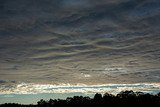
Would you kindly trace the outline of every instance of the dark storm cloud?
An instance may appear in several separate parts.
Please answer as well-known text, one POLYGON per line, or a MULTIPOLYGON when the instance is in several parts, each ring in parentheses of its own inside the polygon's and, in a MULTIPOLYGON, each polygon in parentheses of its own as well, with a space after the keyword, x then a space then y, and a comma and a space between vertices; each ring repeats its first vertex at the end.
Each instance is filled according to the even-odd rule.
MULTIPOLYGON (((122 78, 116 76, 122 75, 124 70, 129 75, 134 77, 131 73, 144 69, 155 68, 159 69, 160 52, 159 51, 160 40, 159 31, 160 25, 159 21, 160 17, 160 2, 157 0, 114 0, 110 1, 102 0, 31 0, 0 0, 0 73, 8 75, 3 79, 12 79, 27 80, 28 76, 31 76, 29 72, 33 72, 33 80, 38 73, 40 78, 47 74, 53 73, 53 79, 58 78, 59 82, 63 82, 72 76, 74 81, 81 72, 83 68, 89 76, 91 81, 100 77, 102 78, 99 82, 109 81, 107 71, 110 75, 114 74, 109 70, 104 70, 108 67, 113 66, 113 69, 121 69, 113 75, 118 79, 121 80, 122 78), (20 77, 12 76, 12 74, 22 75, 20 77), (60 75, 64 73, 69 74, 65 76, 60 75), (137 62, 130 63, 134 60, 137 62), (96 73, 91 72, 93 71, 97 71, 96 73), (59 79, 64 78, 64 81, 59 79), (68 68, 66 69, 60 69, 62 68, 68 68), (102 74, 105 72, 106 75, 102 74)), ((82 82, 88 82, 84 78, 82 82)))

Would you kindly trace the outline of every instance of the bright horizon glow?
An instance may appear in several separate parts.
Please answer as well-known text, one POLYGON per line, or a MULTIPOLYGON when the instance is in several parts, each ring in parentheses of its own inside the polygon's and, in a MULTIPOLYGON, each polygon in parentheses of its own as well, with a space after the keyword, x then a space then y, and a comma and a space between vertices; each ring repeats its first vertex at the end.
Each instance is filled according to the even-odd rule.
POLYGON ((160 83, 144 83, 126 84, 106 84, 94 85, 78 84, 74 85, 70 84, 62 84, 56 85, 48 84, 44 84, 26 83, 19 83, 21 84, 13 85, 8 88, 7 85, 2 85, 0 88, 0 94, 32 94, 49 93, 83 93, 87 95, 90 94, 101 93, 103 94, 107 92, 115 95, 122 91, 129 90, 145 92, 155 94, 159 92, 160 90, 160 83))

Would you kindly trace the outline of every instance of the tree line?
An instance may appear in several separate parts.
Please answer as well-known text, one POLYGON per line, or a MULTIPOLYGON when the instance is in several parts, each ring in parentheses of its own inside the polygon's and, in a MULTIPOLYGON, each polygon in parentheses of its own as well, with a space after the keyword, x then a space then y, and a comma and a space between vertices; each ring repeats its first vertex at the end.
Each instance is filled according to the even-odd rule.
POLYGON ((65 99, 51 99, 46 101, 42 99, 35 104, 36 105, 29 104, 31 105, 25 105, 13 103, 9 103, 1 104, 0 107, 131 107, 129 106, 137 107, 141 106, 154 107, 160 107, 160 92, 155 95, 147 93, 139 92, 133 92, 132 90, 130 91, 123 91, 116 95, 108 94, 110 93, 105 93, 104 95, 97 93, 95 94, 93 98, 91 98, 87 96, 80 96, 68 97, 64 100, 65 99))

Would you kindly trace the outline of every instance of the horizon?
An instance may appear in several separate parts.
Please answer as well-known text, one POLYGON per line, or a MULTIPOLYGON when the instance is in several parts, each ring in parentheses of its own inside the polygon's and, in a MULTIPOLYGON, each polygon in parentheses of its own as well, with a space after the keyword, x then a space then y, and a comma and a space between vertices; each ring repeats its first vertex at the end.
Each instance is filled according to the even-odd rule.
POLYGON ((159 93, 160 91, 160 84, 158 83, 144 83, 126 84, 106 84, 94 85, 78 84, 74 85, 68 84, 61 84, 57 85, 47 84, 23 83, 21 83, 14 86, 10 87, 10 88, 3 86, 0 87, 0 104, 9 103, 29 104, 35 104, 42 99, 44 100, 55 99, 66 99, 67 97, 80 96, 88 96, 92 98, 93 98, 96 93, 104 94, 107 93, 114 95, 116 95, 122 91, 131 90, 135 92, 140 92, 153 94, 154 95, 159 93))

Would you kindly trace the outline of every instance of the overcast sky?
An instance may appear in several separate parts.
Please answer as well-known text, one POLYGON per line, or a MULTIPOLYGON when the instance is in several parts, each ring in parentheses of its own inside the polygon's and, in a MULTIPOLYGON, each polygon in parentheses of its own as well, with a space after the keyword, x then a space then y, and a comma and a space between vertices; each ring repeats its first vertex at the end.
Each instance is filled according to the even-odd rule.
POLYGON ((88 84, 125 83, 160 82, 160 13, 160 0, 0 0, 0 84, 11 84, 23 82, 28 83, 48 83, 55 84, 64 83, 75 84, 79 83, 88 84))

